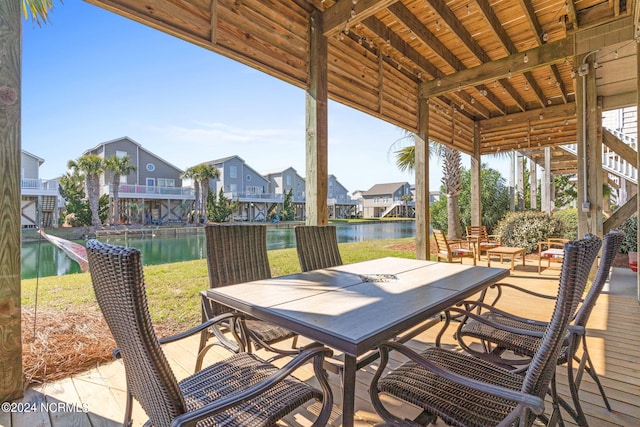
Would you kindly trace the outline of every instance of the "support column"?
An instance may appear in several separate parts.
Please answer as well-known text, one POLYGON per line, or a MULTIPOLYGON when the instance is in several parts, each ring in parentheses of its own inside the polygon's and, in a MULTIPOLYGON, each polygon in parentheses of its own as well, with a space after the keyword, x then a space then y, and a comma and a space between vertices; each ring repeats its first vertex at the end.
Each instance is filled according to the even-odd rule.
POLYGON ((14 1, 0 2, 0 38, 2 47, 0 58, 0 154, 0 195, 0 213, 0 303, 0 370, 0 402, 16 399, 23 395, 21 315, 21 178, 20 170, 21 150, 21 28, 23 19, 21 11, 22 2, 14 1))
POLYGON ((481 218, 482 220, 481 191, 481 166, 480 143, 480 137, 479 122, 474 122, 474 152, 472 157, 471 155, 471 168, 470 172, 471 184, 471 225, 476 226, 482 225, 481 218))
POLYGON ((551 214, 552 210, 553 192, 554 185, 553 180, 553 176, 551 173, 551 148, 547 146, 544 150, 544 171, 542 181, 542 198, 541 202, 542 206, 542 211, 546 212, 551 214))
MULTIPOLYGON (((640 76, 640 43, 636 43, 636 61, 637 75, 640 76)), ((637 87, 636 90, 636 106, 640 107, 640 80, 637 76, 636 80, 637 87)), ((640 274, 638 274, 637 289, 637 298, 640 303, 640 274)), ((637 152, 636 165, 636 169, 640 164, 640 147, 638 147, 637 152)), ((640 138, 640 121, 637 121, 637 131, 636 135, 640 138)), ((637 206, 636 211, 640 213, 640 196, 637 199, 637 206)), ((640 232, 638 235, 638 247, 640 247, 640 232)), ((637 192, 637 186, 636 189, 637 192)))
POLYGON ((429 184, 429 152, 428 148, 429 134, 429 99, 425 98, 419 98, 419 110, 418 137, 415 142, 415 183, 416 187, 415 214, 416 242, 416 258, 423 260, 430 260, 430 229, 429 184))
POLYGON ((576 57, 576 64, 579 74, 576 78, 576 102, 577 106, 578 164, 578 237, 582 238, 587 233, 602 235, 602 141, 598 137, 598 131, 601 127, 601 108, 599 108, 596 93, 596 74, 593 65, 595 58, 595 52, 576 57))
POLYGON ((516 155, 514 150, 510 154, 510 169, 509 192, 509 207, 511 212, 515 212, 515 157, 516 155))
POLYGON ((537 164, 532 160, 530 160, 530 208, 533 210, 537 210, 538 206, 537 205, 537 193, 538 195, 537 186, 537 164))
POLYGON ((516 188, 517 200, 517 210, 521 212, 525 210, 524 196, 525 180, 524 182, 525 157, 521 153, 517 152, 517 184, 516 188))
POLYGON ((328 122, 327 49, 327 40, 323 33, 322 13, 317 10, 311 14, 310 23, 310 35, 309 86, 306 93, 306 185, 307 225, 328 225, 328 208, 327 204, 328 190, 328 122))
POLYGON ((608 185, 608 172, 603 170, 602 173, 603 191, 602 202, 603 212, 608 218, 612 214, 611 205, 611 187, 609 184, 609 190, 605 195, 604 191, 605 185, 608 185))

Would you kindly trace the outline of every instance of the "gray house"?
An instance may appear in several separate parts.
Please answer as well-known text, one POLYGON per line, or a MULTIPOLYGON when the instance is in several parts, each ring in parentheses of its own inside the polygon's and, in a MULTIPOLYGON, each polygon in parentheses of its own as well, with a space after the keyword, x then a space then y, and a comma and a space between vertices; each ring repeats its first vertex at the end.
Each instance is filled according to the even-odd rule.
POLYGON ((39 174, 39 168, 45 160, 26 151, 22 150, 21 155, 21 226, 24 228, 34 228, 39 226, 48 227, 57 227, 59 210, 62 204, 59 194, 59 187, 57 179, 47 180, 40 179, 39 174))
POLYGON ((272 171, 264 175, 265 179, 267 179, 269 183, 268 192, 277 195, 282 195, 282 197, 290 191, 292 192, 292 200, 295 211, 295 217, 302 220, 305 216, 305 202, 306 198, 305 189, 305 179, 299 175, 293 167, 289 167, 281 170, 272 171))
POLYGON ((214 166, 219 172, 219 177, 210 181, 211 189, 217 193, 222 189, 226 197, 239 203, 238 210, 234 216, 234 220, 253 221, 265 221, 269 213, 277 203, 281 203, 283 199, 282 194, 276 194, 269 192, 269 181, 254 169, 247 165, 245 161, 239 156, 236 155, 210 161, 204 163, 214 166))
POLYGON ((328 177, 328 202, 329 218, 345 218, 354 215, 357 205, 357 200, 352 200, 347 189, 340 183, 334 175, 330 174, 328 177))
MULTIPOLYGON (((182 176, 184 171, 147 150, 135 141, 127 136, 101 143, 95 147, 84 152, 83 154, 96 154, 103 158, 129 156, 131 164, 137 168, 134 172, 120 178, 119 194, 120 202, 118 208, 120 221, 146 224, 151 223, 180 222, 184 221, 193 204, 194 198, 193 188, 182 188, 182 176)), ((101 175, 102 194, 108 194, 113 198, 113 189, 110 184, 114 175, 110 172, 101 175)))
POLYGON ((376 184, 368 190, 361 193, 364 218, 380 218, 388 216, 412 216, 411 213, 415 204, 409 183, 405 182, 399 182, 397 183, 390 183, 376 184))

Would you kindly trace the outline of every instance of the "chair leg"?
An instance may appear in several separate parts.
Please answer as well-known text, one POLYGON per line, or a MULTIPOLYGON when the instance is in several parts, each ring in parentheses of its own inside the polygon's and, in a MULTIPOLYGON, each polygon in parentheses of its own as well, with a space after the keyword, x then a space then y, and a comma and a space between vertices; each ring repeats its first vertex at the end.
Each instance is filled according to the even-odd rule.
POLYGON ((132 395, 129 391, 127 385, 127 396, 126 400, 125 413, 123 425, 125 427, 131 427, 133 423, 132 417, 133 401, 133 397, 132 395))
POLYGON ((600 381, 594 366, 587 349, 586 337, 583 337, 582 342, 583 350, 582 359, 585 360, 584 368, 594 381, 598 387, 600 393, 603 400, 608 411, 612 410, 609 402, 603 387, 600 381))
POLYGON ((585 358, 581 359, 575 376, 574 377, 573 364, 573 358, 568 358, 567 365, 567 371, 568 383, 574 407, 573 409, 566 407, 565 408, 575 420, 579 426, 589 427, 581 405, 578 392, 582 374, 584 371, 584 366, 586 362, 585 358))

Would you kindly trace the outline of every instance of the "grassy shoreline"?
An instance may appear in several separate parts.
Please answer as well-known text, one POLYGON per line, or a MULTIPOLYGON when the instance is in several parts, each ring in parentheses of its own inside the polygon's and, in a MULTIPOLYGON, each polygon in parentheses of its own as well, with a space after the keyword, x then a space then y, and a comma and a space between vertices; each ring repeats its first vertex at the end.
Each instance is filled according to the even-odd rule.
MULTIPOLYGON (((206 259, 164 264, 144 267, 149 305, 153 320, 163 330, 174 331, 190 327, 200 322, 200 305, 198 292, 209 287, 206 259)), ((98 311, 89 273, 79 273, 22 280, 22 304, 24 309, 34 309, 36 300, 36 286, 38 310, 59 312, 62 318, 65 312, 87 311, 92 312, 98 311)), ((376 240, 339 244, 344 264, 390 256, 415 258, 415 252, 405 249, 406 244, 414 241, 414 237, 389 240, 376 240)), ((273 277, 299 272, 300 269, 295 248, 268 251, 273 277)))

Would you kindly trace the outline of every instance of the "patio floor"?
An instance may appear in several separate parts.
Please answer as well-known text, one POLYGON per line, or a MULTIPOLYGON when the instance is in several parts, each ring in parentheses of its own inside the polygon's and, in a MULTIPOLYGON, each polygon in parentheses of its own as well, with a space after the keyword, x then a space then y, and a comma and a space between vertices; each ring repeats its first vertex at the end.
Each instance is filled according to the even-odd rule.
MULTIPOLYGON (((589 349, 614 411, 607 411, 593 381, 586 374, 581 387, 581 397, 589 423, 593 426, 640 426, 640 311, 640 306, 636 297, 636 274, 627 269, 615 268, 608 285, 595 308, 588 325, 589 349)), ((9 414, 0 410, 0 426, 14 427, 63 426, 99 426, 110 427, 121 425, 124 412, 125 394, 124 370, 120 360, 97 367, 81 375, 27 389, 24 398, 16 402, 36 411, 9 414)), ((547 270, 537 274, 537 261, 527 260, 527 267, 517 266, 506 281, 543 292, 554 293, 557 282, 558 270, 547 270)), ((358 372, 356 425, 373 425, 380 421, 370 405, 368 397, 368 384, 377 366, 376 362, 358 372)), ((194 338, 166 346, 165 351, 179 380, 192 372, 198 341, 194 338)), ((526 297, 505 291, 503 299, 498 305, 525 316, 544 319, 553 307, 549 304, 532 305, 526 297)), ((283 419, 282 425, 310 425, 318 408, 316 403, 283 419)), ((336 401, 331 425, 341 426, 340 379, 335 375, 329 374, 336 401)), ((439 329, 438 324, 408 343, 419 350, 431 345, 439 329)), ((388 399, 392 411, 409 417, 417 413, 416 409, 388 399)), ((559 392, 566 397, 568 393, 564 368, 558 370, 559 392)), ((134 408, 134 426, 140 426, 147 420, 143 410, 136 404, 134 408)), ((299 371, 299 378, 306 380, 313 376, 310 366, 299 371)), ((210 352, 210 361, 226 356, 224 351, 215 349, 210 352)), ((445 344, 454 345, 452 331, 445 334, 445 344)), ((572 425, 572 419, 565 414, 566 425, 572 425)), ((402 361, 394 359, 393 366, 402 361)), ((503 267, 508 268, 508 261, 503 267)), ((495 268, 499 263, 493 262, 495 268)))

